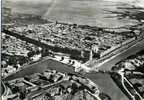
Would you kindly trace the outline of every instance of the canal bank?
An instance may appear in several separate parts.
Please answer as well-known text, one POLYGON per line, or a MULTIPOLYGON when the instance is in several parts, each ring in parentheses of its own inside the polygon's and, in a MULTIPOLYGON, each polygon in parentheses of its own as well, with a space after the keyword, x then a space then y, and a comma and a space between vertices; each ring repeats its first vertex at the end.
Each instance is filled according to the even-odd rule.
MULTIPOLYGON (((75 73, 73 67, 59 62, 51 59, 50 58, 46 58, 48 59, 45 59, 41 61, 27 66, 23 69, 19 71, 14 74, 11 75, 4 79, 6 81, 12 80, 13 79, 22 77, 26 75, 31 75, 31 74, 45 71, 47 69, 53 69, 59 71, 59 72, 68 73, 78 74, 79 73, 75 73)), ((99 86, 99 87, 102 91, 103 92, 109 95, 112 100, 129 100, 118 87, 111 78, 109 74, 97 73, 93 72, 91 73, 85 74, 85 78, 86 77, 90 79, 99 86)))
POLYGON ((101 91, 103 91, 108 94, 111 98, 111 100, 130 100, 128 98, 120 89, 112 79, 110 75, 109 74, 99 73, 90 73, 86 75, 87 77, 88 78, 93 81, 93 82, 97 84, 101 91))
POLYGON ((132 46, 126 49, 120 51, 120 53, 115 53, 115 55, 104 62, 102 63, 104 64, 99 65, 98 68, 100 70, 110 71, 113 66, 114 65, 118 62, 122 60, 123 59, 127 58, 127 57, 136 53, 144 49, 143 43, 144 45, 144 40, 142 37, 141 39, 136 41, 138 42, 136 43, 132 46))

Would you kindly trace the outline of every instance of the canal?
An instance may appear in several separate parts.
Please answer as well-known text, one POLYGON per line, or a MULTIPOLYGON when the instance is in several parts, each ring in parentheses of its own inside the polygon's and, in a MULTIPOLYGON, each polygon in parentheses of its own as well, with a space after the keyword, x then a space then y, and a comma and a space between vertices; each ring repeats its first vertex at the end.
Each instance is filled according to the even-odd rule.
MULTIPOLYGON (((46 58, 41 61, 27 66, 22 70, 19 71, 14 74, 11 75, 4 79, 6 81, 12 80, 13 79, 22 77, 26 75, 30 75, 34 73, 41 72, 42 72, 47 69, 52 69, 56 70, 60 72, 67 73, 73 73, 78 74, 76 73, 75 73, 72 67, 68 66, 65 64, 63 64, 57 61, 51 60, 53 59, 46 58)), ((114 82, 111 78, 110 75, 106 74, 98 73, 93 72, 93 73, 86 74, 85 76, 90 79, 98 85, 101 90, 102 91, 106 93, 110 96, 112 100, 129 100, 125 95, 114 82)))

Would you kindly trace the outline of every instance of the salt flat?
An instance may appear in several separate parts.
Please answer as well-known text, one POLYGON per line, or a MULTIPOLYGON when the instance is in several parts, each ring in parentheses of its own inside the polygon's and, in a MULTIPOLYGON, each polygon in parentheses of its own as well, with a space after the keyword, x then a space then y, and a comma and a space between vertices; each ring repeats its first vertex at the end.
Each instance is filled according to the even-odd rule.
POLYGON ((135 21, 130 21, 129 19, 123 20, 117 20, 119 19, 112 17, 114 18, 105 18, 112 15, 111 14, 107 14, 107 12, 103 10, 116 10, 116 7, 121 4, 118 2, 105 1, 95 0, 82 0, 84 1, 78 0, 61 0, 57 2, 57 0, 55 0, 55 1, 52 7, 51 5, 50 11, 48 8, 48 11, 44 14, 44 18, 51 20, 58 20, 58 21, 74 23, 81 24, 85 24, 94 26, 111 27, 118 27, 126 25, 130 25, 135 24, 135 21))
MULTIPOLYGON (((75 23, 79 24, 96 26, 107 27, 119 27, 127 25, 131 25, 136 24, 136 22, 132 20, 127 19, 123 20, 118 20, 118 19, 114 17, 113 18, 109 18, 107 17, 112 15, 110 14, 109 14, 104 10, 110 10, 115 11, 117 6, 127 6, 123 4, 126 2, 119 2, 119 0, 115 0, 118 2, 113 2, 114 0, 74 0, 45 0, 47 1, 36 0, 35 2, 31 0, 25 0, 27 1, 21 0, 16 0, 15 2, 11 0, 8 1, 11 1, 10 5, 12 9, 13 12, 22 13, 34 14, 39 15, 46 19, 51 20, 55 20, 63 22, 75 23)), ((125 0, 128 1, 130 0, 125 0)), ((135 0, 131 0, 133 1, 135 0)))

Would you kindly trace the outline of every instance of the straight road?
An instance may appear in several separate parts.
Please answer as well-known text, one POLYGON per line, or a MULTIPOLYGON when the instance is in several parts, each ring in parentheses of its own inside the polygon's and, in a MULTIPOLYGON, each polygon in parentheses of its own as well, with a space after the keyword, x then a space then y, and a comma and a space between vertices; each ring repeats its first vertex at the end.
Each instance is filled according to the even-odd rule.
MULTIPOLYGON (((6 81, 11 80, 13 79, 22 77, 26 75, 30 75, 34 73, 46 71, 44 70, 49 69, 53 69, 59 71, 59 72, 68 73, 78 74, 79 73, 75 73, 73 67, 51 59, 48 57, 47 57, 42 60, 33 64, 27 66, 23 69, 17 72, 16 73, 9 76, 5 79, 4 80, 6 81)), ((110 75, 106 74, 99 73, 94 72, 90 73, 84 74, 86 75, 84 76, 90 79, 99 86, 99 88, 110 96, 112 100, 129 100, 125 95, 119 88, 111 78, 110 75)), ((111 59, 107 62, 100 66, 99 68, 105 70, 110 70, 113 65, 122 59, 123 59, 129 56, 130 55, 134 54, 139 51, 143 49, 144 49, 143 44, 144 44, 144 40, 143 40, 139 42, 135 44, 135 45, 121 53, 122 54, 119 54, 113 58, 111 59)))
MULTIPOLYGON (((6 81, 7 81, 17 78, 24 77, 26 75, 30 75, 34 73, 41 72, 42 72, 47 69, 53 69, 59 71, 59 72, 68 73, 78 74, 79 73, 75 73, 73 67, 51 59, 50 58, 46 58, 41 61, 27 66, 22 70, 19 71, 14 74, 11 75, 4 79, 6 81)), ((85 74, 85 77, 89 78, 92 81, 96 84, 97 84, 101 91, 103 91, 103 92, 108 94, 112 100, 129 100, 125 95, 119 88, 111 78, 110 75, 106 74, 92 72, 92 73, 85 74)))
MULTIPOLYGON (((23 69, 19 71, 14 74, 11 75, 4 79, 6 81, 11 80, 17 78, 24 77, 26 75, 30 75, 38 72, 42 72, 46 70, 47 69, 51 69, 59 71, 59 72, 68 73, 78 74, 79 73, 75 73, 73 67, 51 59, 48 57, 49 58, 45 58, 42 60, 33 64, 27 66, 23 69)), ((125 95, 118 87, 111 78, 110 75, 106 74, 99 73, 94 72, 90 73, 84 74, 86 75, 84 76, 90 79, 99 86, 99 88, 110 96, 112 100, 129 100, 125 95)), ((134 54, 139 51, 143 49, 144 49, 144 39, 142 40, 126 50, 125 50, 119 54, 118 54, 102 65, 98 67, 100 68, 98 69, 105 70, 110 70, 114 64, 123 59, 129 56, 130 55, 134 54)))
POLYGON ((111 69, 115 64, 123 59, 127 58, 127 57, 136 53, 144 49, 144 39, 142 39, 142 40, 138 42, 134 45, 126 50, 123 50, 121 53, 117 54, 109 59, 99 66, 98 67, 99 71, 100 70, 110 71, 111 69))

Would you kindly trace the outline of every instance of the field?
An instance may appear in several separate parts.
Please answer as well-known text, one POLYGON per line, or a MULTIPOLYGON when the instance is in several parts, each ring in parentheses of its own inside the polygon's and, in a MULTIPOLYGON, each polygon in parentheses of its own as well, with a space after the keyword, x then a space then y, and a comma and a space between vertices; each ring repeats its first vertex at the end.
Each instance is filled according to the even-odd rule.
MULTIPOLYGON (((108 74, 94 73, 88 73, 90 74, 86 74, 87 78, 88 78, 98 85, 98 86, 101 90, 102 91, 105 93, 106 93, 110 96, 112 100, 128 100, 128 99, 116 85, 109 75, 108 74)), ((32 64, 34 65, 26 66, 28 67, 20 71, 15 74, 12 75, 5 80, 7 80, 16 79, 14 78, 22 77, 24 75, 28 75, 32 74, 36 72, 41 72, 45 70, 47 69, 45 68, 53 69, 57 69, 57 71, 70 73, 74 73, 71 67, 67 67, 69 66, 63 64, 56 61, 50 60, 45 60, 43 61, 38 63, 32 64)))
POLYGON ((109 27, 118 27, 128 25, 132 25, 136 22, 128 19, 122 20, 118 20, 117 18, 113 17, 112 18, 108 16, 114 16, 112 15, 107 13, 105 10, 112 10, 110 11, 116 10, 117 6, 128 6, 127 4, 116 2, 107 1, 99 0, 82 0, 84 1, 78 0, 50 0, 41 2, 38 0, 35 1, 37 2, 32 2, 32 0, 28 1, 29 0, 24 1, 20 0, 16 0, 16 2, 12 1, 9 3, 9 7, 12 9, 13 15, 14 17, 15 13, 18 13, 39 15, 42 17, 49 20, 57 20, 63 22, 75 23, 80 24, 96 26, 109 27))

